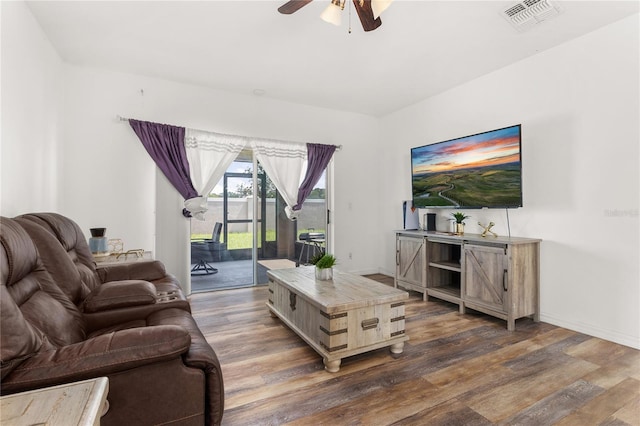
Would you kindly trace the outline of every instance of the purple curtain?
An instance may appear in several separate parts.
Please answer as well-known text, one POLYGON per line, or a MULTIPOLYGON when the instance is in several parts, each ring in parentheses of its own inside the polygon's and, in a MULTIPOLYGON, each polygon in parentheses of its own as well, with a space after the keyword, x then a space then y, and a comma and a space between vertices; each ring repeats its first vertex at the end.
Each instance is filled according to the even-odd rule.
MULTIPOLYGON (((184 144, 185 128, 181 127, 129 119, 129 123, 136 134, 151 157, 176 189, 182 196, 185 200, 191 198, 199 196, 192 184, 189 171, 189 166, 184 144)), ((182 214, 189 218, 190 213, 185 209, 182 214)))
POLYGON ((307 144, 308 165, 305 177, 298 191, 297 203, 291 210, 301 210, 304 202, 312 191, 332 157, 336 147, 335 145, 311 144, 307 144))

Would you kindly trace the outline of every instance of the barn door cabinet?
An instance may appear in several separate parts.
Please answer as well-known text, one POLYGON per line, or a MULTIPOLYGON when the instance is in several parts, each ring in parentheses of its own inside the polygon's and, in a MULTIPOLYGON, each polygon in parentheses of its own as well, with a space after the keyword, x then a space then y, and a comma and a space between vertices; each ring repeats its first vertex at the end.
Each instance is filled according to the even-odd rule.
POLYGON ((464 244, 463 249, 462 267, 464 272, 463 277, 463 299, 465 308, 469 308, 506 320, 508 330, 515 331, 515 320, 527 316, 532 316, 535 321, 539 321, 539 242, 501 243, 494 243, 469 241, 464 244))
POLYGON ((396 239, 396 270, 394 282, 396 288, 400 287, 422 293, 424 301, 426 301, 426 271, 425 267, 426 263, 426 236, 412 233, 408 234, 398 233, 396 239))
POLYGON ((406 269, 410 249, 402 250, 402 244, 398 241, 401 236, 404 241, 412 238, 416 241, 421 241, 422 259, 422 271, 414 270, 412 274, 420 275, 424 300, 434 297, 458 304, 462 314, 469 308, 505 320, 508 330, 514 330, 516 319, 530 316, 537 322, 539 318, 539 247, 541 240, 537 239, 510 237, 483 237, 479 235, 467 235, 459 236, 442 233, 430 233, 419 231, 397 232, 396 285, 414 291, 398 274, 406 269))

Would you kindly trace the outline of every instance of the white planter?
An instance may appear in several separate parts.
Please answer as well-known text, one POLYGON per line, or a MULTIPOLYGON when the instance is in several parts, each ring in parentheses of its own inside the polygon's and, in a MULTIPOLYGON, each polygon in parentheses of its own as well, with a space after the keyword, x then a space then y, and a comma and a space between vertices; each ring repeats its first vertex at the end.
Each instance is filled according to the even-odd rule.
POLYGON ((333 269, 331 268, 325 268, 321 269, 316 267, 315 270, 315 278, 318 280, 326 281, 327 280, 332 280, 333 276, 333 269))

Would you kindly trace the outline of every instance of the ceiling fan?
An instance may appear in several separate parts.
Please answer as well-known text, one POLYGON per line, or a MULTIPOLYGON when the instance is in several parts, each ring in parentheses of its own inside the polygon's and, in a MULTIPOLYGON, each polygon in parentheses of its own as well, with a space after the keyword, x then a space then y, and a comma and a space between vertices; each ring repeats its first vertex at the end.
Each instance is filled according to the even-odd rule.
MULTIPOLYGON (((376 29, 382 25, 380 14, 388 7, 392 0, 352 0, 364 30, 365 31, 371 31, 376 29)), ((346 0, 331 0, 331 3, 321 15, 322 19, 335 25, 340 25, 340 15, 345 6, 346 0)), ((283 14, 292 14, 311 2, 313 0, 290 0, 278 8, 278 11, 283 14)))

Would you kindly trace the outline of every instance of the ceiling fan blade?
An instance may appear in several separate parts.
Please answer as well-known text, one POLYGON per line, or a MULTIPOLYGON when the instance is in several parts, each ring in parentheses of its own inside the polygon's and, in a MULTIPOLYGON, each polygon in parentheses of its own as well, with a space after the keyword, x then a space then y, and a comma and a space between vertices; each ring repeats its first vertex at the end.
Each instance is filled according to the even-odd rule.
POLYGON ((291 0, 289 1, 278 8, 278 11, 283 14, 291 14, 295 12, 304 6, 310 3, 313 0, 291 0))
POLYGON ((382 23, 380 17, 374 18, 373 10, 372 9, 371 0, 352 0, 363 27, 364 31, 371 31, 376 29, 381 26, 382 23))

